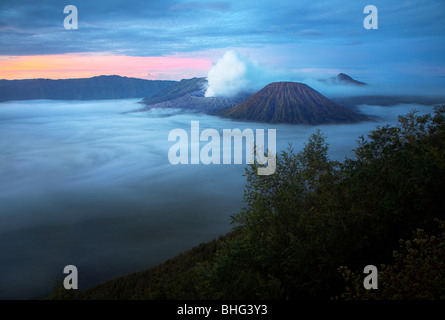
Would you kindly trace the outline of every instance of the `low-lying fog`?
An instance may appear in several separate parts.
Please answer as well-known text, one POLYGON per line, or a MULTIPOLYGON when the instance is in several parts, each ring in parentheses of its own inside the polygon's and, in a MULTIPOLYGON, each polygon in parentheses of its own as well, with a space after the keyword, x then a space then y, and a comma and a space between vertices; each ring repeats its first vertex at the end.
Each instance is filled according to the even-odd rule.
MULTIPOLYGON (((0 103, 0 299, 40 298, 50 293, 53 280, 64 278, 63 267, 70 264, 77 266, 79 273, 79 288, 84 289, 103 281, 158 264, 182 251, 230 231, 229 217, 242 207, 244 165, 171 165, 168 160, 168 149, 175 143, 167 140, 169 130, 182 128, 189 132, 191 120, 200 121, 200 129, 213 128, 218 130, 240 128, 275 128, 277 132, 277 150, 283 150, 291 141, 298 152, 317 127, 293 125, 273 125, 236 122, 202 114, 189 114, 171 110, 152 110, 148 112, 124 113, 140 107, 136 99, 87 102, 37 100, 0 103)), ((397 115, 406 113, 414 107, 423 113, 432 111, 430 106, 397 105, 392 107, 360 106, 363 112, 381 117, 381 121, 357 124, 317 126, 327 136, 332 158, 340 160, 352 155, 358 136, 365 135, 379 124, 396 122, 397 115)))

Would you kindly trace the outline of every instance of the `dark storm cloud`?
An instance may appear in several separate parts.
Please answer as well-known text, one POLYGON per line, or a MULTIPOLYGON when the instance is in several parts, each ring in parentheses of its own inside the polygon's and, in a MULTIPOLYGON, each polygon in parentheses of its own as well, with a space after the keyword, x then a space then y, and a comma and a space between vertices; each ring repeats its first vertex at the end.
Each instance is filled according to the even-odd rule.
POLYGON ((194 50, 203 41, 196 41, 198 37, 212 37, 212 30, 207 34, 203 34, 203 26, 209 23, 207 19, 211 19, 220 12, 226 12, 230 10, 230 4, 222 2, 201 4, 201 11, 199 3, 178 3, 174 1, 112 1, 102 2, 80 1, 68 2, 78 8, 79 29, 68 31, 63 28, 63 21, 66 16, 63 12, 64 6, 68 4, 57 1, 48 1, 44 3, 32 1, 5 1, 1 2, 0 9, 0 54, 11 55, 50 54, 68 52, 103 51, 114 51, 122 53, 138 55, 156 55, 168 53, 172 51, 183 51, 194 50), (191 38, 195 38, 195 41, 186 42, 191 38))

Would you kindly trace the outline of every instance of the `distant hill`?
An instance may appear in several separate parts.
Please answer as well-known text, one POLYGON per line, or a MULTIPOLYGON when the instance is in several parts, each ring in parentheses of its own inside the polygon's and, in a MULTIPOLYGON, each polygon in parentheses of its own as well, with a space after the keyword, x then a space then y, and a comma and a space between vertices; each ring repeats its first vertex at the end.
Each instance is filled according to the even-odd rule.
POLYGON ((368 84, 354 79, 348 75, 343 73, 339 73, 336 78, 339 83, 349 84, 363 86, 368 84))
POLYGON ((205 91, 207 84, 207 80, 204 78, 194 78, 190 79, 182 79, 181 81, 177 82, 171 86, 164 88, 164 89, 147 96, 142 102, 148 105, 156 104, 162 102, 173 100, 184 96, 188 94, 193 95, 201 95, 201 92, 205 91))
POLYGON ((234 119, 260 122, 279 123, 308 124, 313 125, 327 123, 351 123, 366 120, 366 116, 357 113, 345 107, 340 106, 305 84, 292 82, 276 82, 268 85, 239 105, 229 109, 221 110, 218 114, 222 116, 234 119))
POLYGON ((356 80, 344 73, 340 73, 336 76, 328 79, 320 79, 319 81, 323 82, 327 84, 340 85, 348 85, 361 86, 365 86, 368 84, 367 83, 356 80))
POLYGON ((150 80, 124 77, 113 75, 111 76, 99 76, 90 78, 68 79, 58 79, 60 80, 44 79, 10 80, 0 80, 0 101, 17 100, 44 99, 65 100, 87 100, 110 99, 138 98, 147 96, 174 84, 178 81, 150 80))

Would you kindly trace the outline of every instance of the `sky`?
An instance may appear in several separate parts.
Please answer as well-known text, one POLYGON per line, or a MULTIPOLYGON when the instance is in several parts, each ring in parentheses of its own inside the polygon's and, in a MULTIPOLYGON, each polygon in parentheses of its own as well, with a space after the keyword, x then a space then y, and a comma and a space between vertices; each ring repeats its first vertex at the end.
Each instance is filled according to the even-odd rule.
POLYGON ((105 74, 115 74, 138 78, 175 80, 207 75, 209 71, 226 52, 233 50, 260 66, 265 72, 283 80, 294 80, 305 76, 324 77, 343 72, 368 83, 441 89, 445 83, 445 0, 369 0, 363 1, 331 0, 327 1, 307 0, 275 1, 189 1, 113 0, 107 1, 73 0, 0 0, 0 79, 50 78, 54 79, 87 77, 105 74), (67 14, 63 13, 65 5, 75 5, 78 11, 78 29, 66 30, 63 23, 67 14), (362 11, 370 3, 378 9, 378 29, 365 29, 363 22, 367 15, 362 11))

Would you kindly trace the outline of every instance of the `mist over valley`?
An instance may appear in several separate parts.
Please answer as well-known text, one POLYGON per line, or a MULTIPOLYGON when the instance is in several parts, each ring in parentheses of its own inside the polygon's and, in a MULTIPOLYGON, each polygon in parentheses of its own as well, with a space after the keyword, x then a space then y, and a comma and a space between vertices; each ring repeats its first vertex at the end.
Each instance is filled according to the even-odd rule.
POLYGON ((395 123, 397 116, 416 108, 422 114, 432 111, 432 106, 405 104, 391 106, 363 105, 358 107, 362 113, 373 117, 372 121, 348 124, 308 125, 273 124, 235 121, 206 114, 170 108, 156 108, 143 112, 131 112, 140 108, 140 99, 97 101, 62 101, 38 100, 5 102, 0 104, 0 164, 0 195, 2 222, 0 226, 0 272, 9 276, 0 278, 1 299, 41 298, 51 292, 51 282, 62 277, 61 271, 66 264, 75 264, 80 270, 79 284, 83 289, 106 280, 155 265, 201 242, 210 240, 230 230, 229 217, 242 208, 243 189, 245 184, 244 165, 170 165, 166 154, 173 143, 167 140, 169 131, 179 127, 189 132, 191 121, 199 121, 201 129, 212 128, 221 133, 223 129, 277 129, 277 151, 285 149, 290 142, 298 152, 317 127, 326 135, 332 159, 341 160, 351 155, 359 135, 365 135, 378 125, 395 123))

